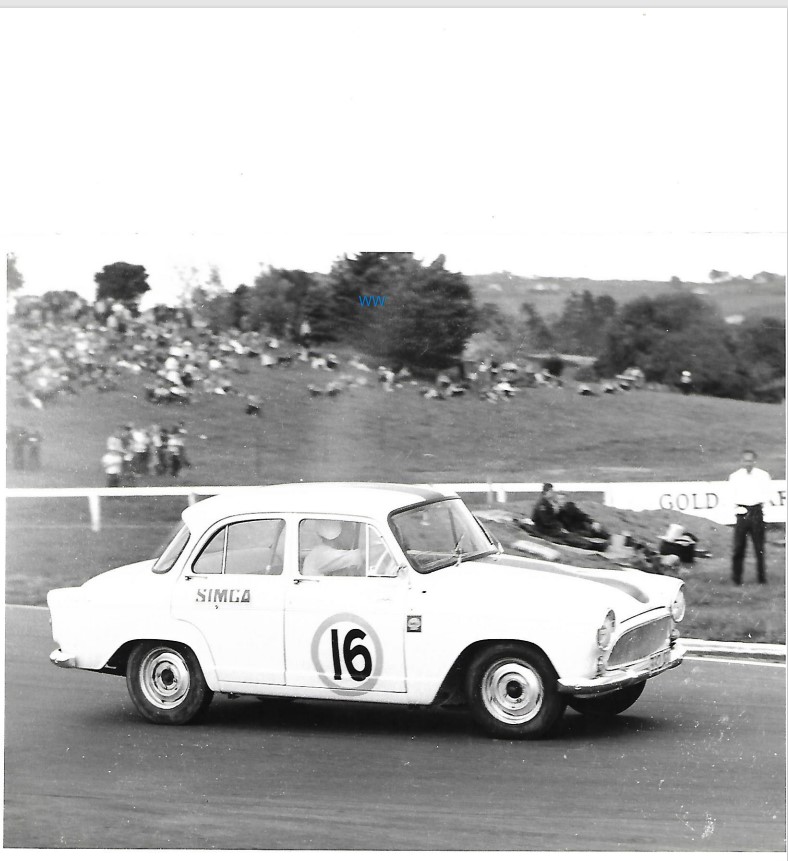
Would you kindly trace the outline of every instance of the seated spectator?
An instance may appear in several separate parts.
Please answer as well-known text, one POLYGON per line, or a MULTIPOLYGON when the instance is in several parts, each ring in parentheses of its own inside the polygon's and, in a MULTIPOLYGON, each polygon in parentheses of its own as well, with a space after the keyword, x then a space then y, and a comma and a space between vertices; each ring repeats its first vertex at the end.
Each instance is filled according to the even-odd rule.
POLYGON ((586 550, 602 550, 607 545, 607 541, 601 537, 589 537, 585 535, 576 533, 566 528, 559 517, 559 508, 556 494, 551 483, 544 483, 542 491, 536 502, 531 517, 533 524, 533 532, 536 536, 548 539, 554 542, 586 550))
POLYGON ((587 513, 583 511, 563 493, 555 494, 556 514, 558 520, 564 528, 570 532, 587 537, 609 540, 610 534, 598 522, 593 520, 587 513))
POLYGON ((531 518, 536 529, 546 536, 559 535, 565 530, 556 515, 555 494, 552 483, 545 483, 532 511, 531 518))

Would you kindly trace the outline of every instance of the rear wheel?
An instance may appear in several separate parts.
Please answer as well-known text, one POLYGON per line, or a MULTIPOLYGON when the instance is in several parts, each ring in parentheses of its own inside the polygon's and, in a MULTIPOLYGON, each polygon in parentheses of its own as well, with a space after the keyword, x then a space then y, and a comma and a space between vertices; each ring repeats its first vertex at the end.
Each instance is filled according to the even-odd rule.
POLYGON ((196 656, 188 647, 178 644, 143 642, 134 648, 129 659, 126 673, 128 690, 135 706, 142 716, 153 723, 178 725, 194 721, 206 711, 213 697, 213 693, 208 687, 196 656))
POLYGON ((569 699, 569 705, 576 711, 586 716, 599 717, 613 716, 624 711, 633 705, 639 698, 647 683, 643 681, 638 683, 607 694, 585 699, 573 697, 569 699))
POLYGON ((519 644, 500 644, 486 649, 477 656, 470 665, 467 677, 467 691, 468 703, 475 720, 488 734, 495 737, 513 739, 535 739, 548 735, 565 711, 566 699, 557 692, 555 671, 545 657, 537 649, 519 644))

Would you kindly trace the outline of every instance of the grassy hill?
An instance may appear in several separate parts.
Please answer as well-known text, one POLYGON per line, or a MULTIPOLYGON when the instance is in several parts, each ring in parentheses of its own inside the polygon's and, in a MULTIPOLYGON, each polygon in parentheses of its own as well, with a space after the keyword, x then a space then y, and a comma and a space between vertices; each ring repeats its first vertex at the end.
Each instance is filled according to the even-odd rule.
MULTIPOLYGON (((187 407, 156 406, 144 400, 145 375, 129 376, 126 390, 103 393, 86 390, 77 396, 63 396, 39 410, 17 406, 10 386, 7 422, 40 430, 44 436, 42 469, 35 473, 8 471, 8 486, 102 486, 104 479, 99 463, 108 434, 121 423, 170 425, 183 421, 187 430, 187 451, 193 465, 179 480, 185 484, 224 485, 309 480, 479 481, 592 481, 722 479, 736 466, 742 445, 757 449, 761 465, 775 477, 784 477, 784 406, 646 391, 582 399, 571 387, 524 389, 511 401, 493 404, 468 395, 443 401, 425 401, 414 384, 385 393, 370 372, 368 385, 355 387, 335 397, 309 397, 308 384, 322 385, 336 378, 332 372, 313 370, 299 361, 290 368, 264 369, 248 358, 243 371, 232 378, 239 390, 262 396, 262 417, 245 416, 243 396, 201 394, 187 407)), ((148 484, 164 484, 172 480, 150 477, 148 484)))
POLYGON ((784 319, 786 315, 785 304, 785 282, 757 283, 750 279, 736 279, 715 283, 684 282, 678 287, 669 282, 649 281, 594 280, 581 278, 543 277, 524 277, 505 272, 468 277, 478 303, 490 302, 497 305, 508 314, 517 314, 524 301, 531 303, 543 317, 560 314, 569 293, 588 291, 595 296, 608 294, 620 305, 642 296, 653 296, 665 293, 701 291, 704 298, 716 305, 722 316, 741 315, 748 317, 770 316, 784 319))

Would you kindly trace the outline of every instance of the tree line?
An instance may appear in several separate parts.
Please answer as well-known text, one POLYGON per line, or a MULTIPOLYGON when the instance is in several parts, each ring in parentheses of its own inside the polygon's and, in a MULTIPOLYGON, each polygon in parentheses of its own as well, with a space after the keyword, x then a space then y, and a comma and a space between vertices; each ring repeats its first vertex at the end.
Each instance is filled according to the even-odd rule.
MULTIPOLYGON (((545 319, 532 303, 524 303, 516 314, 506 314, 496 303, 477 304, 467 279, 460 273, 447 270, 444 255, 427 264, 406 252, 364 252, 337 259, 327 274, 266 267, 251 283, 226 290, 215 267, 206 278, 185 278, 177 312, 190 323, 200 323, 218 334, 233 329, 299 339, 307 332, 309 344, 347 344, 396 368, 406 366, 417 374, 428 375, 456 364, 463 358, 519 359, 531 353, 574 354, 597 357, 594 365, 583 373, 588 377, 611 377, 634 365, 641 368, 649 381, 675 385, 684 369, 692 373, 696 392, 714 396, 775 401, 784 398, 785 362, 785 320, 772 317, 751 318, 736 326, 726 323, 716 306, 701 296, 687 292, 641 297, 620 305, 610 296, 577 291, 568 296, 559 315, 545 319), (386 297, 383 305, 364 305, 359 299, 365 296, 386 297)), ((136 315, 140 298, 151 289, 144 266, 120 262, 107 265, 95 275, 97 316, 106 318, 113 302, 120 302, 136 315)), ((72 291, 51 291, 41 298, 56 315, 81 301, 72 291)), ((9 293, 24 284, 13 255, 7 256, 9 293)), ((159 305, 152 310, 162 320, 177 310, 159 305)))

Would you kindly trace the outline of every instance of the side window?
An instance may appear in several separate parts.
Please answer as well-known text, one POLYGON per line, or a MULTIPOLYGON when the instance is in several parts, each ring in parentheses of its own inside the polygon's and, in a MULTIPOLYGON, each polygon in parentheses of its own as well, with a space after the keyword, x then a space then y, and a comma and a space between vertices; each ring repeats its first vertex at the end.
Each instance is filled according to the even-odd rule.
POLYGON ((325 520, 301 520, 299 528, 299 556, 301 573, 305 576, 382 576, 396 569, 396 565, 377 530, 369 525, 351 521, 325 520))
POLYGON ((202 551, 192 567, 193 573, 204 574, 220 574, 222 570, 225 543, 227 531, 227 526, 215 534, 202 551))
POLYGON ((248 575, 280 575, 283 567, 284 521, 279 519, 244 521, 228 525, 219 531, 209 542, 193 565, 193 572, 204 574, 248 575))

